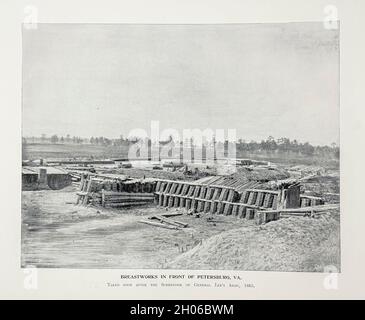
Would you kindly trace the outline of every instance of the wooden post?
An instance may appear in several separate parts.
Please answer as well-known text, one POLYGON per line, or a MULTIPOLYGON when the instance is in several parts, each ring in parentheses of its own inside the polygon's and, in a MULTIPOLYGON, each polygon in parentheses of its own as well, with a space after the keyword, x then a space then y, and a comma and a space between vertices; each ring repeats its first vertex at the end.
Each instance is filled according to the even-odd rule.
POLYGON ((279 197, 277 203, 277 208, 279 209, 292 208, 296 208, 300 207, 300 186, 298 185, 294 185, 286 189, 282 188, 279 193, 279 197))
POLYGON ((205 201, 204 208, 204 212, 207 213, 209 212, 211 204, 211 203, 210 199, 209 201, 205 201))
POLYGON ((180 208, 184 208, 185 206, 185 200, 187 200, 183 197, 181 197, 180 202, 180 208))
POLYGON ((241 218, 245 218, 246 212, 246 207, 242 205, 239 205, 238 213, 238 217, 241 218))
POLYGON ((41 189, 42 188, 48 187, 47 180, 47 169, 43 168, 41 168, 39 169, 38 178, 38 185, 41 189))
POLYGON ((174 206, 175 208, 179 207, 179 199, 180 201, 179 196, 175 196, 174 199, 174 206))
POLYGON ((217 201, 213 200, 212 200, 210 208, 210 213, 212 214, 216 213, 217 207, 217 201))
POLYGON ((246 211, 246 219, 250 220, 255 218, 255 209, 249 208, 247 208, 246 211))
POLYGON ((238 208, 239 206, 235 204, 233 204, 232 213, 232 215, 236 216, 238 212, 238 208))

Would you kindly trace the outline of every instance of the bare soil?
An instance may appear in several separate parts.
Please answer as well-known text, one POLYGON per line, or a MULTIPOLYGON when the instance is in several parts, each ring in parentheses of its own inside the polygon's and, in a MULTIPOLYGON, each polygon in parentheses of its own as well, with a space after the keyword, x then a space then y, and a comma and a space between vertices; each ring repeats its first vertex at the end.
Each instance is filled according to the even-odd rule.
POLYGON ((286 272, 290 271, 303 272, 325 272, 328 267, 336 267, 340 272, 340 232, 339 215, 335 212, 330 212, 317 218, 301 217, 295 217, 285 218, 259 226, 245 226, 241 228, 227 231, 212 237, 204 243, 181 255, 169 264, 169 268, 190 269, 211 269, 265 271, 277 271, 286 272))
MULTIPOLYGON (((253 222, 244 222, 233 217, 221 216, 214 216, 215 223, 207 222, 206 215, 200 218, 189 215, 183 209, 184 215, 174 217, 172 219, 188 223, 189 227, 179 230, 173 230, 156 227, 137 222, 152 215, 166 213, 165 209, 154 205, 120 210, 91 207, 75 206, 76 191, 72 186, 66 189, 54 191, 23 191, 22 196, 22 266, 33 266, 49 268, 59 267, 64 268, 164 268, 166 264, 179 255, 215 235, 228 230, 241 227, 243 223, 252 224, 253 222)), ((171 209, 175 212, 181 209, 171 209)))

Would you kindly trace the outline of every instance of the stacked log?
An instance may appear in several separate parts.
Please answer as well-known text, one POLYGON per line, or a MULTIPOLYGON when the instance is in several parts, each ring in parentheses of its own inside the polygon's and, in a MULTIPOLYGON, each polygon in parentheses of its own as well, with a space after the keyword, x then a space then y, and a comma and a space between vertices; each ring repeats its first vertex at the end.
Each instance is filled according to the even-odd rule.
POLYGON ((323 205, 324 203, 324 199, 320 197, 317 197, 305 195, 300 195, 300 207, 306 207, 310 206, 323 205))
POLYGON ((104 207, 123 207, 137 205, 142 205, 150 203, 154 201, 154 194, 142 193, 138 193, 116 192, 109 192, 102 189, 101 198, 101 205, 104 207))
POLYGON ((114 207, 114 208, 131 206, 142 205, 153 202, 154 200, 154 196, 155 182, 150 180, 130 180, 114 178, 109 178, 101 176, 89 174, 90 175, 81 175, 80 186, 80 190, 77 194, 77 199, 76 204, 85 205, 92 205, 110 207, 114 207))

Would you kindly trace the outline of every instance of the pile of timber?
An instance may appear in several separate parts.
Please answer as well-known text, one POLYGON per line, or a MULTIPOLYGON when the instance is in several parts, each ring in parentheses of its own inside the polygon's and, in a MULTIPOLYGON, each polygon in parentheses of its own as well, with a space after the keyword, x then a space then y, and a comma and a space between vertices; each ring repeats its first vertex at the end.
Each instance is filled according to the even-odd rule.
POLYGON ((70 177, 71 175, 72 185, 73 185, 77 187, 81 186, 80 185, 81 179, 81 174, 70 172, 69 173, 70 177))
POLYGON ((300 195, 300 207, 305 207, 312 206, 323 205, 324 203, 324 199, 320 197, 311 196, 305 195, 300 195))
POLYGON ((132 206, 140 205, 144 205, 149 203, 153 203, 154 199, 154 193, 139 193, 117 192, 109 192, 102 189, 101 195, 101 199, 97 199, 102 203, 98 202, 104 207, 115 207, 113 208, 132 206))
POLYGON ((341 207, 340 206, 339 204, 327 204, 323 205, 320 205, 304 207, 294 208, 289 208, 273 210, 269 210, 266 212, 276 213, 280 213, 280 216, 310 216, 314 214, 323 212, 327 212, 331 210, 337 210, 341 207))
POLYGON ((296 216, 303 217, 307 216, 310 217, 314 217, 319 214, 325 212, 332 210, 339 210, 339 204, 329 204, 325 205, 319 205, 303 207, 295 208, 285 208, 274 210, 258 211, 256 220, 257 224, 261 224, 280 219, 280 218, 296 216))
POLYGON ((154 197, 155 181, 136 179, 129 179, 123 176, 118 178, 104 175, 89 174, 87 175, 81 175, 80 190, 77 194, 77 199, 76 204, 87 205, 91 204, 92 205, 116 208, 121 207, 143 205, 154 201, 154 197))
POLYGON ((175 220, 169 219, 167 215, 155 215, 148 218, 150 220, 141 220, 138 222, 142 223, 158 227, 169 229, 180 230, 180 229, 188 227, 188 224, 175 220), (149 221, 151 220, 156 220, 159 222, 149 221))

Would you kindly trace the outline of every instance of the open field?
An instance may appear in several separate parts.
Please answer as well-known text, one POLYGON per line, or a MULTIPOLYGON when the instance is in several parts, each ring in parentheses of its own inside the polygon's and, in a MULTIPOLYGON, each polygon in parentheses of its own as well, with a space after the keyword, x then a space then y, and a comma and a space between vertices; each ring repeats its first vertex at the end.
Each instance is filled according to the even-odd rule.
MULTIPOLYGON (((23 144, 23 159, 31 159, 29 160, 44 158, 90 158, 99 159, 126 158, 128 155, 128 146, 110 146, 86 144, 41 144, 23 144)), ((288 165, 300 164, 309 165, 321 165, 337 169, 339 168, 339 160, 330 157, 308 156, 285 153, 251 152, 250 153, 237 150, 237 158, 243 158, 268 161, 288 165)))
POLYGON ((126 157, 128 154, 128 147, 124 146, 106 146, 102 145, 80 144, 23 144, 23 159, 28 159, 53 158, 89 158, 100 159, 113 158, 126 157))

